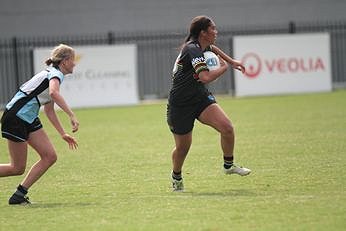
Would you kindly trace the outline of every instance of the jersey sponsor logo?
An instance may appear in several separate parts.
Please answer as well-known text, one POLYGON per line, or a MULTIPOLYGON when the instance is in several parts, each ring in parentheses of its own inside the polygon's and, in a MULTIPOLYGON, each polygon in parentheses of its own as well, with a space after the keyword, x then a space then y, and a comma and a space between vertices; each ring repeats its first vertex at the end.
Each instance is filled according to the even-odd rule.
POLYGON ((200 63, 205 62, 205 58, 203 57, 195 57, 197 58, 193 58, 191 62, 193 66, 194 66, 200 63))

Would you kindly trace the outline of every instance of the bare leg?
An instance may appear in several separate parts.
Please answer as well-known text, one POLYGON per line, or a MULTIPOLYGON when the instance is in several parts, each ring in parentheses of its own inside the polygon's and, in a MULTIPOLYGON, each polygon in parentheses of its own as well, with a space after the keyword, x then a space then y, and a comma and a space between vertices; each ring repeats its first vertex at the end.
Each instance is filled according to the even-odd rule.
POLYGON ((176 172, 181 172, 183 164, 188 152, 191 145, 192 139, 192 132, 189 133, 184 135, 180 135, 174 134, 174 137, 176 146, 173 150, 172 155, 173 171, 176 172))
POLYGON ((3 177, 17 175, 21 175, 25 172, 27 157, 27 142, 16 142, 9 140, 8 141, 8 148, 10 156, 10 163, 6 164, 0 164, 0 177, 3 177))
POLYGON ((202 123, 210 126, 217 130, 220 133, 221 147, 223 151, 224 156, 229 157, 233 156, 235 141, 234 129, 231 122, 226 114, 218 104, 211 104, 201 113, 198 119, 202 123))
POLYGON ((47 169, 55 163, 57 159, 57 156, 53 146, 44 130, 40 129, 32 133, 30 133, 28 141, 29 145, 33 147, 36 150, 40 157, 40 160, 34 164, 22 182, 21 185, 28 189, 47 171, 47 169))
POLYGON ((227 174, 237 174, 243 176, 245 176, 251 173, 250 169, 233 165, 233 154, 235 139, 234 133, 234 129, 230 121, 225 113, 218 104, 212 104, 205 109, 201 114, 199 118, 201 122, 210 126, 214 128, 220 132, 221 138, 221 146, 223 151, 224 157, 224 172, 227 174))

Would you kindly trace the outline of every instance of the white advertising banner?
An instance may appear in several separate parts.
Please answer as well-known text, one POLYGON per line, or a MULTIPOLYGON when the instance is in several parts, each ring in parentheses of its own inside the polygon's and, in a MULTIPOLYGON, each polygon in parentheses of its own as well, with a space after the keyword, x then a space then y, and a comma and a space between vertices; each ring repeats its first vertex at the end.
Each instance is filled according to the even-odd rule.
MULTIPOLYGON (((137 79, 137 46, 132 44, 130 45, 118 45, 96 46, 74 46, 76 53, 76 65, 72 74, 66 75, 60 89, 61 93, 67 102, 72 107, 85 107, 108 106, 136 104, 139 102, 137 79)), ((36 73, 45 68, 44 61, 50 57, 50 48, 40 48, 34 50, 34 69, 36 73)))
POLYGON ((235 36, 233 41, 234 53, 234 57, 242 62, 246 69, 246 74, 235 71, 235 90, 237 96, 266 95, 276 94, 297 93, 311 92, 332 91, 330 55, 330 41, 329 34, 325 33, 318 33, 316 34, 296 34, 251 36, 235 36))

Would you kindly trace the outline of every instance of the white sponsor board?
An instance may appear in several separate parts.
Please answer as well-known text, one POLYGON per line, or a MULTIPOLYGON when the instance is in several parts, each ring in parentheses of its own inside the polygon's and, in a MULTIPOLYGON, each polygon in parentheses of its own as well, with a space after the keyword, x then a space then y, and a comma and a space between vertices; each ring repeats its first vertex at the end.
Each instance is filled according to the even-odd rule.
POLYGON ((250 36, 235 36, 233 41, 234 53, 234 57, 242 62, 246 68, 246 74, 236 71, 235 78, 235 90, 237 96, 263 95, 310 92, 331 91, 332 87, 330 57, 330 41, 329 34, 325 33, 319 33, 315 34, 297 34, 250 36))
MULTIPOLYGON (((65 76, 64 81, 61 85, 60 89, 61 93, 67 102, 71 107, 86 107, 107 106, 137 104, 139 102, 137 80, 137 46, 133 44, 129 45, 87 46, 79 46, 73 47, 76 52, 76 65, 73 73, 65 76)), ((34 50, 34 69, 36 73, 45 68, 44 61, 50 57, 51 48, 42 48, 34 50)))

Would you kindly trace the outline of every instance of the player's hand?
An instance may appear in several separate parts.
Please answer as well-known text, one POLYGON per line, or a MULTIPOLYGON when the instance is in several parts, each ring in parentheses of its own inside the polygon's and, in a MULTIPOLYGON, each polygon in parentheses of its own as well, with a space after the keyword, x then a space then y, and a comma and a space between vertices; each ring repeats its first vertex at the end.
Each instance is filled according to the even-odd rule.
POLYGON ((70 149, 77 149, 78 145, 78 144, 75 138, 66 133, 61 137, 68 143, 70 149))
POLYGON ((77 131, 78 131, 79 126, 79 122, 75 116, 74 115, 70 117, 70 121, 72 126, 72 131, 73 133, 77 131))
POLYGON ((232 64, 232 66, 233 68, 238 70, 242 72, 244 75, 245 71, 245 66, 240 62, 236 60, 234 60, 232 64))
POLYGON ((224 67, 228 68, 228 63, 220 57, 219 56, 220 65, 221 67, 226 66, 224 67))

